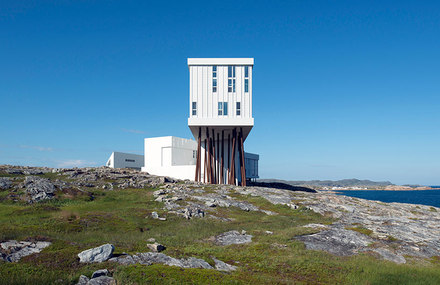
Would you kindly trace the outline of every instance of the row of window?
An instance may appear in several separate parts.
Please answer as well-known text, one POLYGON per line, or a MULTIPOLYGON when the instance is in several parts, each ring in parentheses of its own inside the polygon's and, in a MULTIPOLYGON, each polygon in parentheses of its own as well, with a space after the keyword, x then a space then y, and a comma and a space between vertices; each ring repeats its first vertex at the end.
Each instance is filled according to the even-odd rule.
MULTIPOLYGON (((236 70, 235 66, 228 66, 228 92, 236 92, 236 74, 235 70, 236 70)), ((213 66, 212 69, 212 85, 212 89, 214 93, 217 92, 217 66, 213 66)), ((244 66, 245 72, 245 92, 248 93, 249 91, 249 66, 244 66)))
MULTIPOLYGON (((218 102, 218 115, 221 116, 227 116, 228 114, 228 102, 218 102)), ((236 102, 236 115, 239 116, 241 115, 241 102, 236 102)), ((193 116, 197 115, 197 102, 192 102, 192 114, 193 116)))

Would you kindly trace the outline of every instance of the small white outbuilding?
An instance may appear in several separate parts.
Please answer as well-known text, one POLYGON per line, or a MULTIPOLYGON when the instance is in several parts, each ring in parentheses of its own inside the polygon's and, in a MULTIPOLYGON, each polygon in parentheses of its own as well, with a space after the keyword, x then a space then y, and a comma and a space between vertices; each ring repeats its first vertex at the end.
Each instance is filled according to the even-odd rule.
POLYGON ((112 152, 112 153, 108 160, 106 164, 106 166, 113 168, 128 168, 140 170, 144 165, 144 156, 135 154, 118 152, 112 152))

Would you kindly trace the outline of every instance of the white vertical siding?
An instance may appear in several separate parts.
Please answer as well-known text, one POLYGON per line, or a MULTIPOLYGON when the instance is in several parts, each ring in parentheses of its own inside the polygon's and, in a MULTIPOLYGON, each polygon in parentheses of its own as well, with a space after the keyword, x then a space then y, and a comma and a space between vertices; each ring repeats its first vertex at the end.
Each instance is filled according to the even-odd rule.
POLYGON ((236 118, 252 118, 252 66, 249 66, 249 81, 248 86, 249 92, 245 94, 245 79, 244 66, 236 66, 235 88, 236 92, 228 93, 228 66, 222 65, 217 65, 217 92, 213 93, 213 88, 212 66, 195 66, 197 65, 189 67, 190 75, 190 117, 209 118, 219 118, 223 117, 236 118), (228 116, 218 116, 218 102, 228 102, 228 116), (192 116, 192 102, 197 102, 197 116, 192 116), (241 107, 241 116, 236 116, 236 103, 240 101, 241 107))

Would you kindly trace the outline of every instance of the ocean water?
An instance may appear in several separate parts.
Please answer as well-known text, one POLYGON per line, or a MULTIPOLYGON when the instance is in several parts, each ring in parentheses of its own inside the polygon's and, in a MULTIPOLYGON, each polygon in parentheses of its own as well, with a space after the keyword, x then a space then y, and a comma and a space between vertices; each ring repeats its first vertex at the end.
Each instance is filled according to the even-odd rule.
POLYGON ((360 198, 370 200, 375 200, 385 202, 395 202, 404 203, 419 204, 431 206, 440 207, 440 190, 428 190, 406 191, 394 191, 372 190, 338 190, 338 195, 342 195, 360 198))

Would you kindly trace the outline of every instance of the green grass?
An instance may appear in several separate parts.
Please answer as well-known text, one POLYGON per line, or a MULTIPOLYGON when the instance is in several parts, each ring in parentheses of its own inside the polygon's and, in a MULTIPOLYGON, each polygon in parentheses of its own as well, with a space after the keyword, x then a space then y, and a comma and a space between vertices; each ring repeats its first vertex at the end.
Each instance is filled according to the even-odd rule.
MULTIPOLYGON (((366 254, 350 257, 337 257, 324 252, 306 250, 304 244, 295 240, 295 236, 314 233, 316 229, 301 227, 309 223, 328 224, 334 222, 332 218, 324 217, 302 207, 295 211, 284 205, 273 205, 261 198, 241 195, 233 195, 238 199, 254 204, 260 208, 278 213, 272 216, 259 212, 245 212, 235 207, 211 209, 213 215, 232 219, 228 222, 208 218, 187 220, 164 212, 162 203, 155 202, 152 194, 155 189, 116 189, 112 191, 89 189, 94 199, 89 199, 87 195, 67 198, 60 195, 59 200, 33 205, 0 201, 0 240, 50 240, 53 244, 41 252, 24 258, 17 263, 0 263, 0 284, 75 284, 81 274, 90 275, 95 270, 108 267, 119 284, 282 284, 290 283, 305 284, 440 284, 440 263, 435 259, 430 262, 414 262, 402 265, 380 260, 366 254), (77 254, 83 250, 106 243, 113 243, 116 248, 115 253, 147 252, 147 238, 154 238, 167 247, 165 253, 173 257, 195 257, 204 259, 213 266, 212 256, 239 267, 236 272, 226 274, 215 270, 185 269, 160 265, 145 266, 141 265, 124 266, 108 262, 101 264, 79 264, 77 254), (212 241, 213 236, 229 230, 244 230, 253 235, 253 242, 245 245, 217 246, 212 241), (150 218, 151 211, 157 211, 159 215, 168 217, 166 221, 160 221, 150 218), (273 231, 272 235, 266 234, 266 230, 273 231)), ((366 234, 372 234, 360 226, 349 228, 366 234)), ((213 191, 212 185, 205 190, 213 191)))
POLYGON ((344 229, 355 231, 365 235, 370 236, 372 235, 373 231, 364 227, 358 226, 354 227, 347 227, 344 229))

